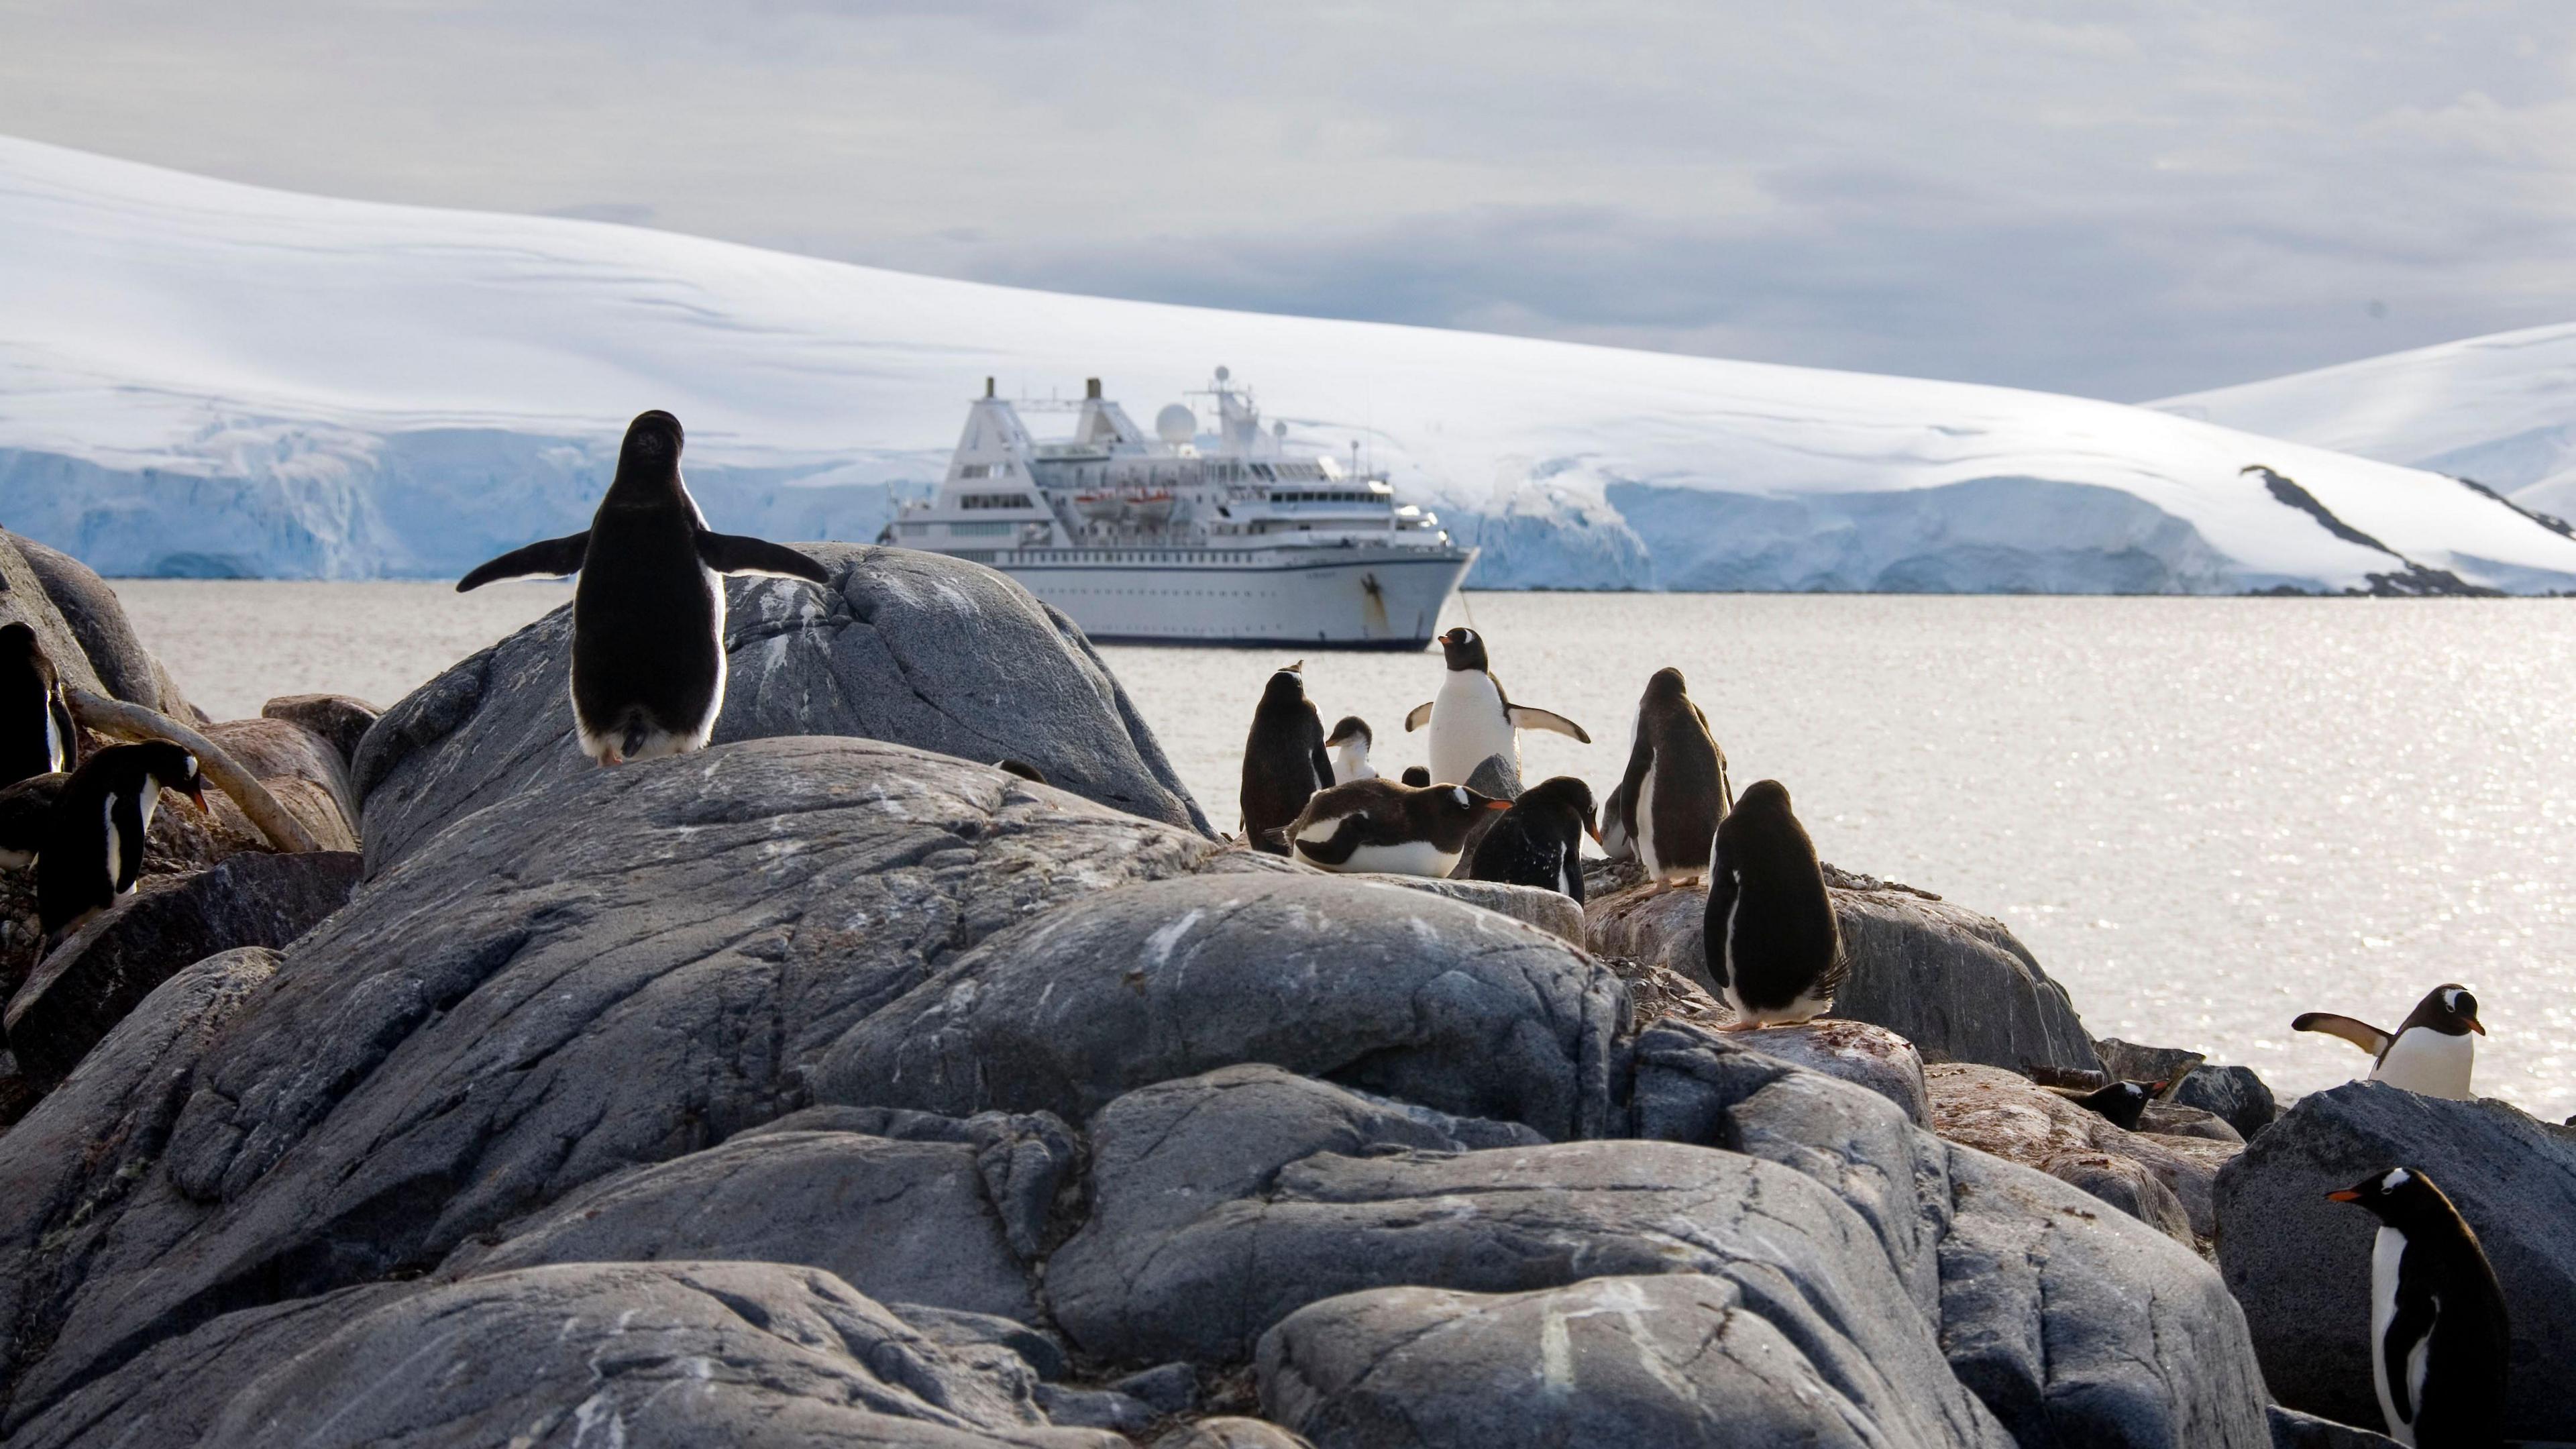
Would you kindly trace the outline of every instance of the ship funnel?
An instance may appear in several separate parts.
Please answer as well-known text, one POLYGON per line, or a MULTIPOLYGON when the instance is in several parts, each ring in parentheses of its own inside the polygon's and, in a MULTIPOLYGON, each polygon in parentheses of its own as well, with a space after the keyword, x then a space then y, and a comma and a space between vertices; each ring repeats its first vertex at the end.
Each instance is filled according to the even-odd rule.
POLYGON ((989 400, 995 397, 995 380, 991 375, 984 379, 986 383, 984 397, 989 400))
POLYGON ((1102 396, 1102 387, 1100 378, 1086 378, 1086 400, 1099 400, 1102 396))

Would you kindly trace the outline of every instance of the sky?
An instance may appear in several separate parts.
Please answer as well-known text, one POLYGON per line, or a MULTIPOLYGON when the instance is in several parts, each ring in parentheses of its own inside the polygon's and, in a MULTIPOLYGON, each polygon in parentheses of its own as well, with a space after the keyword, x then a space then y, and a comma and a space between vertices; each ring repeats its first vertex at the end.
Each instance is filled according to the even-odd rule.
POLYGON ((2576 315, 2576 4, 2323 1, 1989 4, 1958 0, 1819 0, 1810 4, 1407 4, 734 3, 0 1, 0 132, 231 179, 330 195, 622 221, 904 270, 1133 298, 1463 328, 2142 400, 2576 315))

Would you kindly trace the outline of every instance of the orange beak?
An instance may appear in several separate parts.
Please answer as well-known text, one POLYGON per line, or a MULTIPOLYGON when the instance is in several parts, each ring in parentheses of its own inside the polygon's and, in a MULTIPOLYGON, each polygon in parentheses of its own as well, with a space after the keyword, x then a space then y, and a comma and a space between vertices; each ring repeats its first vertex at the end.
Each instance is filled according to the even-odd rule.
POLYGON ((2487 1034, 2486 1029, 2476 1017, 2472 1016, 2465 1019, 2467 1024, 2472 1030, 2481 1035, 2487 1034))
POLYGON ((209 813, 201 785, 192 786, 189 797, 197 810, 202 814, 209 813))
POLYGON ((1596 844, 1603 844, 1601 835, 1597 827, 1586 825, 1586 832, 1596 844))
POLYGON ((1488 801, 1486 807, 1490 810, 1509 810, 1514 802, 1508 800, 1496 799, 1488 801))
POLYGON ((2338 1202, 2349 1203, 2358 1201, 2360 1197, 2359 1192, 2349 1189, 2332 1192, 2326 1195, 2328 1200, 2338 1202))

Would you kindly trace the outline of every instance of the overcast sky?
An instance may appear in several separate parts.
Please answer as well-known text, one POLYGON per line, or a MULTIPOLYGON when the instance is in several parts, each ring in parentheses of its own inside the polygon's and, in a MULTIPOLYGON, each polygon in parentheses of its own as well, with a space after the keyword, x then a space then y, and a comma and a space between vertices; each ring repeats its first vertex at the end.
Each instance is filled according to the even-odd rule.
POLYGON ((1741 4, 1103 5, 1052 3, 238 3, 0 2, 0 131, 239 180, 336 195, 613 219, 890 267, 1130 297, 1460 327, 2143 399, 2488 331, 2576 318, 2576 4, 2241 0, 2023 4, 1874 0, 1741 4))

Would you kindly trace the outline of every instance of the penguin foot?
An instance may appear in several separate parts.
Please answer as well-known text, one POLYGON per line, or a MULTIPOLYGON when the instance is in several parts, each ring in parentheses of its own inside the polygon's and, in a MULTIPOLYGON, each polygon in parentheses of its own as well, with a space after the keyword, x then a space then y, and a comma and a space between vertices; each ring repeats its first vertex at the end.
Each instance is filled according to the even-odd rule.
POLYGON ((1739 1018, 1720 1024, 1716 1029, 1722 1032, 1735 1033, 1760 1030, 1763 1025, 1760 1021, 1747 1018, 1739 1018))

